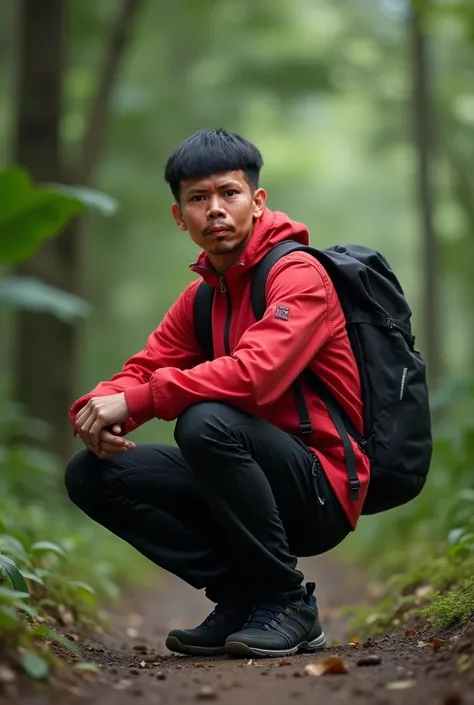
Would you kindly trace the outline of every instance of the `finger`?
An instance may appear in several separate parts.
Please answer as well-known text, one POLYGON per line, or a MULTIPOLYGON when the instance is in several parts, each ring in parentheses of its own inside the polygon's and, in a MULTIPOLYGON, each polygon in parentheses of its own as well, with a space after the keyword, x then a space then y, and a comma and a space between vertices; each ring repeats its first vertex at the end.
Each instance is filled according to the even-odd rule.
POLYGON ((135 444, 122 437, 114 435, 104 428, 100 433, 100 437, 99 444, 101 445, 105 442, 112 445, 125 447, 129 448, 134 447, 135 444))
POLYGON ((119 424, 114 424, 111 429, 114 434, 121 434, 122 430, 121 425, 119 424))
POLYGON ((116 445, 104 442, 101 442, 97 451, 101 458, 104 453, 108 455, 115 456, 127 452, 129 449, 125 447, 121 447, 116 445))
POLYGON ((97 415, 89 430, 89 438, 92 446, 96 448, 99 446, 99 440, 101 432, 105 425, 105 420, 101 419, 99 415, 97 415))
POLYGON ((85 413, 81 413, 85 410, 81 410, 77 416, 75 422, 74 429, 76 434, 79 434, 82 427, 87 426, 88 421, 92 418, 93 421, 93 409, 91 408, 85 413))
POLYGON ((91 407, 89 401, 86 405, 79 410, 76 416, 76 423, 81 423, 89 414, 91 410, 91 407))

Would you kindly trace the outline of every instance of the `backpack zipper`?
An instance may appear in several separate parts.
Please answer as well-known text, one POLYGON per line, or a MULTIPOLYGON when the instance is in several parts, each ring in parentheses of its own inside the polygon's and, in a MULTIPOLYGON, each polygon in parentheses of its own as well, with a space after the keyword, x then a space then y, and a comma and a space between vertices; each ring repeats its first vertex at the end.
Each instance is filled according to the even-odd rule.
POLYGON ((317 498, 320 505, 323 506, 325 505, 326 501, 321 495, 319 480, 320 475, 323 471, 322 467, 319 460, 316 455, 313 454, 312 467, 312 474, 315 479, 315 486, 317 498))
POLYGON ((232 311, 232 303, 229 291, 228 290, 224 276, 219 276, 220 289, 221 293, 226 294, 227 304, 227 309, 225 325, 224 332, 224 346, 226 354, 230 356, 230 327, 232 311))

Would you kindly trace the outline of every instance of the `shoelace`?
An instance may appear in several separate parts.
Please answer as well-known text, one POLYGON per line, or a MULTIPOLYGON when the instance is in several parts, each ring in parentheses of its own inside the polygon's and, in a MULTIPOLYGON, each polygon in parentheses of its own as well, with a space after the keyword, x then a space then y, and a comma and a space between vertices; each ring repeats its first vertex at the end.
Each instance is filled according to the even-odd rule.
POLYGON ((203 621, 201 626, 209 625, 218 620, 220 616, 228 610, 227 606, 217 604, 213 610, 203 621))
POLYGON ((278 619, 285 607, 281 605, 261 604, 254 608, 244 628, 254 627, 259 629, 265 626, 269 626, 270 622, 276 619, 279 621, 278 619))

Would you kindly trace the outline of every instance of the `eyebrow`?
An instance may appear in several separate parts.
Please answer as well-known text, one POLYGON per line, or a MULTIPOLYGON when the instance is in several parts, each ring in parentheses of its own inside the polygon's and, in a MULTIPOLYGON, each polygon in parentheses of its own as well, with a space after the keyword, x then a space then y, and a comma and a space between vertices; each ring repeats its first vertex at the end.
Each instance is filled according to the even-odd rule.
MULTIPOLYGON (((233 187, 241 187, 238 181, 229 181, 218 186, 219 190, 228 188, 233 187)), ((199 194, 204 193, 208 190, 204 188, 191 187, 186 193, 186 195, 195 194, 199 194)))

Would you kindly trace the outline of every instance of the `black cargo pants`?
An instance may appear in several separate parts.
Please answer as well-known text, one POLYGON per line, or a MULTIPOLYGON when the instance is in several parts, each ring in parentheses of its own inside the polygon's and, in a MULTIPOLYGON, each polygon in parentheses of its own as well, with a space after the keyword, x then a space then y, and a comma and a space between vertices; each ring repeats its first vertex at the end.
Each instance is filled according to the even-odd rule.
POLYGON ((286 597, 297 598, 303 594, 303 575, 296 569, 297 557, 320 554, 339 544, 350 531, 350 525, 317 460, 302 442, 267 422, 222 403, 206 402, 190 407, 179 419, 174 430, 177 447, 145 443, 112 459, 99 460, 91 451, 83 450, 74 455, 67 466, 66 486, 70 499, 90 517, 126 541, 160 567, 178 576, 197 589, 204 589, 212 601, 230 600, 250 602, 286 597))

